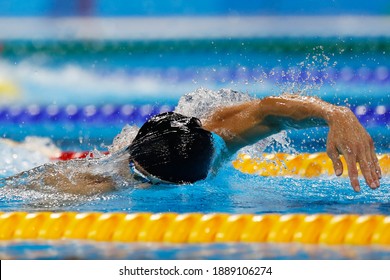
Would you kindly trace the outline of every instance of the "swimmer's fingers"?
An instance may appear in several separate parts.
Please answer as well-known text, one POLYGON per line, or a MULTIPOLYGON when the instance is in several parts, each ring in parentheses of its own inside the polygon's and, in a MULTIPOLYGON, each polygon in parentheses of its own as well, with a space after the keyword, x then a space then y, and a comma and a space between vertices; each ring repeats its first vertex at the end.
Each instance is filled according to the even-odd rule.
POLYGON ((379 161, 376 155, 374 155, 373 158, 374 167, 375 171, 374 171, 377 176, 378 180, 382 178, 382 173, 381 168, 379 164, 379 161))
POLYGON ((376 175, 373 167, 374 165, 372 161, 371 160, 371 155, 369 158, 363 153, 359 155, 358 156, 358 160, 360 167, 362 173, 365 179, 366 183, 370 188, 374 189, 378 187, 379 187, 379 180, 377 184, 377 175, 376 175))
POLYGON ((370 145, 368 150, 366 150, 366 158, 370 160, 367 162, 370 173, 373 180, 370 185, 371 188, 377 188, 381 185, 379 181, 381 177, 381 170, 379 165, 379 161, 375 153, 375 151, 372 139, 370 136, 369 141, 370 145))
POLYGON ((374 150, 374 145, 371 137, 367 133, 365 138, 363 136, 361 141, 357 147, 358 149, 356 154, 357 160, 359 163, 361 171, 365 179, 366 183, 370 188, 375 189, 379 187, 379 175, 377 172, 377 164, 375 163, 376 157, 374 150))
POLYGON ((348 170, 348 175, 350 179, 351 184, 353 188, 356 192, 359 192, 360 190, 360 186, 358 178, 358 172, 356 164, 357 164, 357 160, 355 155, 353 154, 348 153, 344 154, 344 158, 345 158, 348 170))
POLYGON ((336 147, 333 143, 328 142, 327 147, 327 154, 331 160, 333 164, 333 166, 336 176, 341 176, 343 172, 343 166, 341 161, 339 157, 339 153, 336 147))
POLYGON ((374 172, 377 176, 377 178, 378 180, 382 178, 381 167, 380 169, 379 161, 375 152, 374 142, 373 141, 371 137, 370 137, 369 141, 370 149, 369 154, 370 152, 372 163, 373 161, 373 166, 374 172))

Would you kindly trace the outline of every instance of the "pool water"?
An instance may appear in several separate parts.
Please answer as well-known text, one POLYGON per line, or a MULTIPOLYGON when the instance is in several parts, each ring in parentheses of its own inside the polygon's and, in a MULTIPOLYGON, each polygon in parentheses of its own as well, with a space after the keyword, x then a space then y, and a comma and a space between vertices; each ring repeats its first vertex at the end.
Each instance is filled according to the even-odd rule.
POLYGON ((388 176, 382 179, 380 188, 374 191, 364 186, 359 194, 353 191, 347 178, 326 177, 308 179, 304 178, 264 177, 242 173, 232 167, 225 166, 216 177, 190 185, 178 186, 161 185, 145 189, 133 187, 111 193, 89 196, 80 196, 53 192, 32 190, 27 188, 12 188, 8 187, 1 189, 2 211, 76 211, 87 212, 91 211, 114 212, 176 212, 180 213, 191 212, 211 213, 216 212, 239 213, 305 213, 309 214, 318 213, 324 213, 341 214, 346 213, 369 214, 390 214, 390 196, 389 192, 390 182, 388 176))
MULTIPOLYGON (((50 145, 49 150, 75 151, 94 150, 105 151, 126 124, 141 125, 146 118, 162 108, 168 110, 175 108, 181 96, 186 93, 202 94, 199 103, 204 111, 190 112, 195 115, 226 102, 236 102, 235 91, 240 92, 240 98, 260 97, 285 91, 302 91, 306 94, 319 96, 330 102, 350 106, 373 137, 378 153, 390 153, 389 113, 390 109, 390 62, 388 54, 390 43, 379 38, 374 42, 361 37, 352 41, 333 39, 272 40, 266 43, 262 40, 245 40, 141 42, 102 42, 97 47, 92 43, 73 42, 32 44, 11 41, 4 44, 0 67, 0 73, 20 89, 0 109, 0 134, 5 138, 22 141, 31 147, 32 139, 23 140, 27 136, 39 136, 39 147, 50 145), (143 110, 141 117, 123 113, 130 105, 143 110), (113 106, 115 114, 105 115, 98 110, 108 104, 113 106), (54 142, 49 144, 41 137, 46 137, 54 142), (78 108, 77 114, 69 115, 74 108, 78 108)), ((314 178, 286 177, 267 177, 245 174, 233 168, 231 162, 227 162, 215 176, 191 185, 179 186, 160 185, 150 188, 138 188, 133 186, 105 194, 84 196, 29 189, 25 186, 0 188, 0 211, 14 211, 143 212, 259 213, 288 213, 375 214, 390 215, 390 176, 383 176, 380 189, 370 190, 361 179, 362 192, 354 193, 348 179, 325 176, 314 178)), ((0 243, 0 257, 5 258, 89 258, 144 258, 148 259, 195 258, 328 259, 383 259, 390 258, 390 248, 373 246, 333 246, 289 244, 215 244, 193 245, 101 243, 82 241, 13 241, 0 243)), ((321 128, 295 132, 286 132, 245 151, 255 156, 263 152, 287 152, 292 153, 325 151, 326 129, 321 128)), ((1 150, 0 177, 5 177, 50 161, 49 157, 22 146, 14 147, 0 143, 1 150)))
POLYGON ((7 242, 6 245, 0 243, 0 259, 41 259, 45 260, 58 259, 72 260, 83 259, 99 260, 104 259, 120 260, 123 259, 132 259, 136 260, 143 259, 147 260, 182 259, 188 260, 195 259, 229 260, 234 259, 261 259, 270 260, 274 259, 287 260, 304 260, 308 259, 329 260, 366 259, 381 260, 385 260, 389 258, 390 250, 389 248, 377 246, 355 246, 341 245, 333 246, 298 244, 294 243, 286 244, 256 243, 226 243, 204 244, 194 244, 188 245, 161 243, 127 243, 107 242, 71 241, 37 241, 33 243, 24 241, 15 241, 7 242))

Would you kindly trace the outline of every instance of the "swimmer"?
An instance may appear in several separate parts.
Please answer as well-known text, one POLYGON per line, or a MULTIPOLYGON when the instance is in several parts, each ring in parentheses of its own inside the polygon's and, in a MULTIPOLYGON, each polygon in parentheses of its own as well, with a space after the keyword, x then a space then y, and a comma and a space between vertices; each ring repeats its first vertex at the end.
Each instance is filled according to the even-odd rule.
POLYGON ((318 98, 291 94, 284 94, 277 97, 268 97, 230 106, 218 108, 201 121, 197 118, 172 112, 163 113, 152 117, 141 127, 132 143, 109 156, 115 163, 115 174, 110 174, 104 166, 106 160, 79 160, 75 162, 77 172, 63 171, 70 166, 64 162, 55 163, 63 170, 60 174, 55 172, 53 165, 49 165, 34 182, 35 188, 42 184, 52 186, 65 192, 90 195, 114 190, 119 177, 122 182, 136 181, 148 186, 156 184, 189 184, 206 178, 219 164, 244 147, 253 144, 266 137, 287 129, 299 129, 322 126, 328 126, 327 153, 332 161, 336 175, 341 176, 344 168, 339 156, 343 155, 346 161, 350 182, 356 192, 360 191, 357 166, 358 163, 366 183, 372 190, 380 186, 381 172, 372 139, 349 108, 328 103, 318 98))

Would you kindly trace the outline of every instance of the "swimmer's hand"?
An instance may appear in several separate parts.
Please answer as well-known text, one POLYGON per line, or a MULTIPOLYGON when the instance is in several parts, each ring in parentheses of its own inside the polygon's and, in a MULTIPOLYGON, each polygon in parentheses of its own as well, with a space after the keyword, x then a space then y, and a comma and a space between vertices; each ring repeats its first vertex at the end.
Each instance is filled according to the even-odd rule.
POLYGON ((327 142, 327 153, 333 163, 335 174, 339 177, 343 172, 343 166, 339 156, 341 153, 344 157, 347 165, 349 177, 353 188, 356 192, 360 192, 360 186, 358 178, 357 162, 359 165, 362 173, 368 186, 374 190, 380 186, 379 180, 381 177, 381 171, 375 151, 373 140, 360 123, 350 109, 343 107, 335 107, 328 122, 329 128, 329 132, 327 142))

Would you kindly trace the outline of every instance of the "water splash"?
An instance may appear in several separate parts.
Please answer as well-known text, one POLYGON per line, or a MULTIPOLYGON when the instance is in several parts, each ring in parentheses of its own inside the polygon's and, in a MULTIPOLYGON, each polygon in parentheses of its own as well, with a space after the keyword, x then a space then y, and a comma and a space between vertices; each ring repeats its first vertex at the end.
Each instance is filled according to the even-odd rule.
POLYGON ((202 120, 206 119, 211 112, 218 108, 226 106, 235 105, 253 100, 255 98, 250 95, 246 93, 239 92, 231 89, 222 89, 215 91, 208 89, 203 88, 199 88, 193 92, 188 93, 182 96, 179 101, 175 109, 175 112, 180 113, 184 115, 196 117, 202 120))
POLYGON ((7 205, 15 201, 21 201, 29 207, 36 207, 40 208, 49 207, 59 207, 96 199, 100 196, 109 196, 113 191, 125 189, 131 189, 139 184, 129 174, 127 167, 128 157, 126 150, 120 150, 110 155, 97 158, 89 158, 77 160, 51 162, 17 174, 7 178, 0 179, 0 201, 6 201, 7 205))
POLYGON ((25 140, 21 142, 17 142, 7 139, 0 139, 0 158, 4 159, 0 163, 0 177, 5 177, 46 163, 50 161, 50 158, 58 157, 61 151, 49 138, 34 137, 30 136, 25 138, 25 140))
MULTIPOLYGON (((246 93, 239 92, 231 89, 222 89, 215 91, 203 88, 199 88, 193 92, 188 93, 181 97, 178 104, 175 109, 175 111, 182 114, 196 117, 202 120, 204 120, 215 110, 222 107, 235 105, 252 101, 256 98, 246 93)), ((246 153, 254 157, 261 157, 266 148, 276 144, 281 147, 282 151, 293 153, 297 152, 290 146, 290 141, 285 130, 279 133, 268 137, 250 146, 244 148, 240 151, 246 153)))
POLYGON ((313 48, 312 52, 307 54, 304 60, 286 69, 279 67, 274 67, 265 78, 275 80, 276 86, 280 92, 298 93, 306 95, 313 95, 319 92, 325 83, 331 85, 335 85, 334 76, 334 69, 338 62, 331 59, 336 55, 333 53, 328 53, 325 51, 323 46, 318 46, 313 48))
POLYGON ((135 125, 130 125, 126 124, 118 135, 117 134, 113 140, 113 144, 107 147, 110 153, 113 153, 118 151, 130 145, 133 140, 137 134, 139 130, 139 127, 135 125))
POLYGON ((253 157, 258 157, 260 160, 262 157, 262 155, 268 148, 272 150, 269 152, 283 152, 292 154, 296 154, 297 150, 291 145, 291 141, 288 136, 287 131, 282 131, 278 133, 261 140, 253 145, 242 148, 240 151, 253 157))

